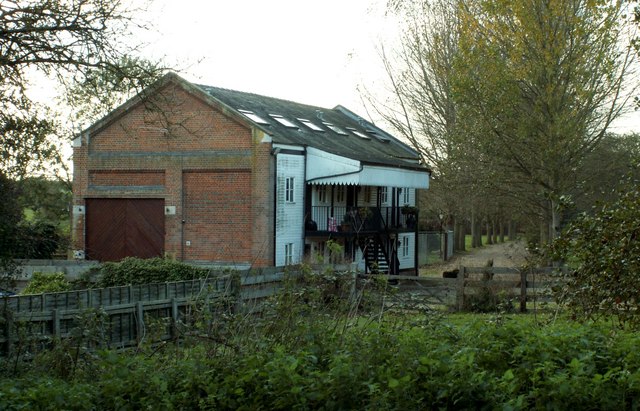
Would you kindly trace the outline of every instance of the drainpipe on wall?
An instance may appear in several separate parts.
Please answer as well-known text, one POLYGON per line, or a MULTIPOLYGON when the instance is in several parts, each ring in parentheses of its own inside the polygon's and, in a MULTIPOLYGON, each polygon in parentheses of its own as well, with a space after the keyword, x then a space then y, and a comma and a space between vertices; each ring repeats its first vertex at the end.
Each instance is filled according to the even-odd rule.
POLYGON ((185 260, 185 234, 186 214, 185 207, 185 177, 184 170, 185 169, 181 168, 181 182, 182 180, 181 187, 181 229, 180 227, 181 233, 180 239, 181 247, 180 245, 181 261, 184 262, 185 260))
MULTIPOLYGON (((302 194, 303 216, 303 232, 301 241, 302 243, 302 249, 300 254, 301 262, 304 257, 306 244, 306 230, 307 212, 306 208, 307 204, 306 199, 307 201, 306 195, 307 191, 306 176, 306 163, 307 159, 306 154, 306 148, 304 148, 304 156, 303 154, 304 161, 303 182, 302 180, 303 186, 302 194)), ((311 214, 312 212, 310 209, 309 211, 311 214)), ((311 218, 311 216, 308 217, 311 218)))
POLYGON ((271 152, 274 158, 274 178, 273 201, 273 253, 272 258, 273 266, 277 265, 276 264, 277 258, 277 205, 278 173, 278 168, 277 157, 280 152, 280 148, 276 147, 277 148, 273 148, 271 152))

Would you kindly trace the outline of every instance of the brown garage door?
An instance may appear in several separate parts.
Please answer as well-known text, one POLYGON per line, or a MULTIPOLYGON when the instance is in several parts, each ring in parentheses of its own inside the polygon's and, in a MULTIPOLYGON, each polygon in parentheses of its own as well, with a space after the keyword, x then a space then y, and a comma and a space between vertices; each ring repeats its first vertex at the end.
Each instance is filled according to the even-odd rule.
POLYGON ((143 258, 162 256, 164 249, 164 199, 86 199, 86 253, 87 259, 103 261, 118 261, 125 257, 131 256, 143 258))

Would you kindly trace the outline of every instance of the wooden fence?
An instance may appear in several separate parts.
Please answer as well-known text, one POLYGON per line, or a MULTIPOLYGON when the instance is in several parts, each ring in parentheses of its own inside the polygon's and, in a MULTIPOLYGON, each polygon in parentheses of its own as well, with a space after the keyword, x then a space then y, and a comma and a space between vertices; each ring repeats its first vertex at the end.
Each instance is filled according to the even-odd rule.
POLYGON ((188 316, 195 303, 208 304, 221 303, 223 297, 230 308, 236 309, 241 305, 275 294, 281 286, 284 272, 276 270, 266 270, 260 273, 220 274, 197 280, 114 287, 32 295, 23 295, 1 298, 0 303, 0 342, 5 355, 10 354, 16 342, 26 335, 33 337, 45 346, 54 337, 69 337, 85 315, 92 312, 95 318, 102 318, 105 331, 102 340, 110 347, 118 348, 137 344, 145 337, 149 320, 168 320, 163 333, 157 337, 162 340, 174 337, 177 322, 188 316))
MULTIPOLYGON (((207 306, 224 302, 232 309, 253 309, 252 303, 275 294, 282 286, 284 270, 269 270, 258 274, 243 272, 238 275, 221 274, 198 280, 82 290, 66 292, 6 297, 0 300, 0 342, 5 355, 10 354, 21 336, 28 335, 46 345, 55 337, 63 338, 72 335, 85 314, 92 312, 94 316, 102 316, 105 333, 101 341, 113 348, 135 345, 145 337, 149 320, 167 321, 162 334, 155 338, 168 339, 176 336, 176 324, 180 321, 187 320, 195 303, 207 306)), ((491 267, 460 267, 457 278, 447 278, 404 276, 385 276, 396 291, 386 302, 393 304, 428 306, 450 306, 463 311, 466 307, 465 302, 485 289, 495 293, 502 292, 519 299, 521 312, 527 310, 527 302, 549 300, 548 291, 552 281, 550 275, 551 269, 521 271, 509 268, 491 267)), ((356 287, 362 287, 367 276, 360 275, 356 287)))
POLYGON ((554 298, 551 292, 551 287, 561 281, 554 273, 558 272, 558 268, 543 268, 532 270, 521 270, 514 268, 492 267, 460 267, 456 278, 445 278, 429 276, 422 277, 410 276, 385 276, 399 291, 389 299, 389 304, 396 303, 404 307, 418 306, 423 307, 446 306, 462 311, 468 309, 479 296, 501 296, 505 299, 516 300, 518 311, 523 312, 527 311, 527 304, 547 302, 553 302, 554 298))

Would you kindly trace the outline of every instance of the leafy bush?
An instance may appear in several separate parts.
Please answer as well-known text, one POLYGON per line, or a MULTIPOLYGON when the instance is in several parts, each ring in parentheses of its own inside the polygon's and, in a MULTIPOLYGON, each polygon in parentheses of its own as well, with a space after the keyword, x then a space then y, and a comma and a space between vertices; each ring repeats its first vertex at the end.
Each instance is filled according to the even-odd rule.
POLYGON ((514 312, 515 310, 513 303, 515 298, 511 289, 503 286, 498 286, 490 283, 477 287, 475 294, 465 294, 464 300, 463 311, 479 313, 487 313, 514 312))
POLYGON ((101 351, 95 354, 90 372, 79 372, 72 378, 59 378, 26 371, 22 375, 0 378, 0 409, 286 409, 381 409, 396 410, 441 409, 585 409, 611 410, 634 409, 640 400, 640 356, 635 348, 640 342, 640 336, 633 332, 611 333, 607 327, 595 325, 586 326, 562 321, 544 326, 536 325, 530 317, 503 317, 502 322, 488 316, 466 316, 462 322, 428 318, 412 328, 387 321, 355 325, 339 331, 331 320, 307 322, 305 332, 308 338, 289 342, 274 343, 254 328, 246 327, 244 333, 247 346, 228 350, 212 349, 213 340, 205 339, 194 345, 165 345, 140 352, 101 351))
POLYGON ((640 196, 640 190, 636 182, 631 182, 617 200, 609 204, 604 204, 591 215, 583 214, 566 229, 558 240, 553 243, 550 249, 552 258, 567 261, 573 268, 566 277, 566 287, 561 288, 559 295, 572 311, 576 318, 585 319, 596 319, 602 316, 617 316, 621 324, 631 325, 636 328, 640 326, 640 299, 637 292, 640 287, 640 196))
POLYGON ((209 273, 207 269, 196 267, 174 260, 161 258, 143 259, 128 257, 119 262, 107 262, 92 270, 97 270, 100 274, 99 286, 105 287, 163 282, 189 280, 206 277, 209 273))
POLYGON ((49 223, 43 222, 35 222, 27 224, 22 224, 18 225, 17 230, 16 242, 17 246, 14 254, 14 258, 27 259, 51 259, 57 251, 65 249, 68 243, 68 239, 63 237, 55 226, 49 223))
POLYGON ((22 294, 37 294, 42 293, 63 292, 71 289, 71 284, 65 279, 65 274, 60 272, 56 273, 50 273, 34 272, 31 279, 28 284, 22 292, 22 294))

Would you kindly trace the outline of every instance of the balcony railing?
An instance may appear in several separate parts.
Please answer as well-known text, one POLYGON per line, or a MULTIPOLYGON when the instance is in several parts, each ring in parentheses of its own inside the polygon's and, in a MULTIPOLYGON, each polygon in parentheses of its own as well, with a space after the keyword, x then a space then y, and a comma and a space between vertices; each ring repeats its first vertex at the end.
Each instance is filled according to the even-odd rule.
POLYGON ((402 214, 400 207, 375 207, 313 206, 311 209, 311 219, 317 227, 317 231, 323 231, 338 232, 342 231, 359 232, 380 232, 386 229, 401 230, 414 230, 417 223, 417 216, 414 214, 402 214))

